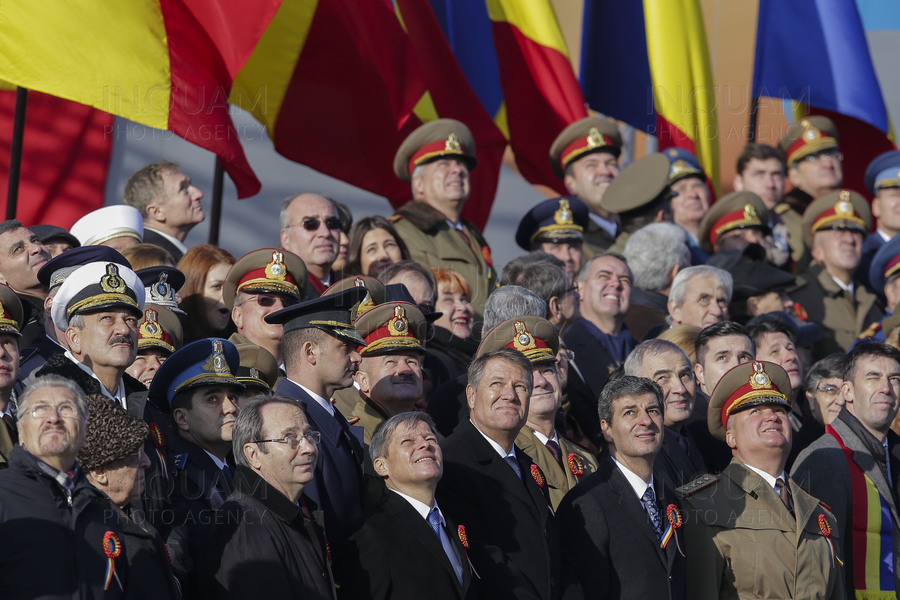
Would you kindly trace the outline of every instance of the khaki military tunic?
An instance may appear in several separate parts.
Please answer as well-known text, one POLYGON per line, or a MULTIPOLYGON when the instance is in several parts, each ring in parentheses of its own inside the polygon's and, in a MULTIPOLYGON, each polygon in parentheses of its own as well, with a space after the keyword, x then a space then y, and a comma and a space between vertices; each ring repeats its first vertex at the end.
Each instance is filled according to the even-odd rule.
POLYGON ((583 263, 595 255, 605 252, 611 247, 616 240, 613 235, 592 220, 589 220, 588 225, 583 234, 584 238, 583 245, 583 263))
POLYGON ((597 458, 593 454, 559 435, 558 440, 564 465, 560 466, 551 452, 535 435, 533 430, 526 425, 520 431, 515 441, 515 445, 526 453, 543 472, 549 493, 552 509, 556 510, 566 493, 571 489, 581 480, 597 470, 598 466, 597 458), (567 463, 570 454, 574 454, 582 460, 584 473, 577 477, 567 463))
POLYGON ((853 299, 840 287, 821 265, 814 262, 803 276, 806 281, 806 285, 790 294, 792 300, 799 304, 795 309, 799 314, 806 313, 808 322, 817 323, 822 329, 822 338, 813 347, 813 359, 818 360, 836 352, 846 352, 862 332, 871 324, 880 321, 884 315, 875 295, 858 282, 855 282, 853 299))
POLYGON ((471 301, 476 311, 476 319, 480 321, 487 297, 496 286, 496 273, 490 260, 490 250, 486 241, 473 225, 465 221, 461 221, 469 241, 459 232, 449 226, 443 214, 423 202, 407 202, 391 219, 397 232, 406 244, 412 259, 429 268, 441 267, 453 270, 467 281, 471 289, 471 301))
POLYGON ((356 419, 355 425, 362 426, 364 431, 363 440, 365 445, 368 446, 377 427, 387 420, 390 417, 381 408, 376 406, 372 403, 360 398, 354 408, 352 417, 347 418, 351 423, 356 419))
POLYGON ((5 423, 0 423, 0 468, 4 468, 7 466, 11 451, 15 444, 14 443, 11 435, 5 423))
POLYGON ((790 514, 772 487, 761 477, 736 460, 732 461, 720 475, 705 475, 678 489, 684 508, 685 553, 687 560, 687 597, 693 600, 744 598, 782 600, 793 598, 815 600, 843 598, 842 568, 833 557, 830 546, 819 525, 820 518, 828 526, 834 548, 840 548, 835 518, 821 503, 789 479, 796 518, 790 514))

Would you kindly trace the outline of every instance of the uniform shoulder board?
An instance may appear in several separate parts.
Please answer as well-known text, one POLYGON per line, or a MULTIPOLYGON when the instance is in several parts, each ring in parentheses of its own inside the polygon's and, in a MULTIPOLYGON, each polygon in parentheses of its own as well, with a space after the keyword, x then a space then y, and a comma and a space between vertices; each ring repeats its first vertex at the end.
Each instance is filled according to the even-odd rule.
POLYGON ((593 452, 586 446, 582 444, 565 434, 557 432, 562 437, 568 442, 574 446, 578 449, 589 453, 593 452))
POLYGON ((395 223, 404 218, 402 214, 395 213, 389 217, 388 216, 388 221, 392 223, 395 223))
POLYGON ((858 337, 857 339, 861 340, 873 337, 882 327, 882 322, 874 322, 869 325, 858 337))
POLYGON ((361 419, 357 416, 352 416, 347 419, 348 424, 352 426, 352 425, 356 425, 359 421, 361 419))
POLYGON ((786 203, 778 203, 774 209, 776 213, 776 214, 781 215, 785 213, 792 208, 791 207, 790 205, 786 203))
POLYGON ((676 489, 677 494, 682 498, 686 498, 712 485, 718 481, 719 476, 714 474, 705 474, 696 478, 692 481, 676 489))
POLYGON ((826 510, 829 512, 833 512, 832 511, 831 507, 824 503, 823 501, 819 500, 818 503, 821 506, 826 510))
POLYGON ((173 456, 173 462, 177 470, 184 470, 185 468, 188 457, 188 453, 180 453, 173 456))

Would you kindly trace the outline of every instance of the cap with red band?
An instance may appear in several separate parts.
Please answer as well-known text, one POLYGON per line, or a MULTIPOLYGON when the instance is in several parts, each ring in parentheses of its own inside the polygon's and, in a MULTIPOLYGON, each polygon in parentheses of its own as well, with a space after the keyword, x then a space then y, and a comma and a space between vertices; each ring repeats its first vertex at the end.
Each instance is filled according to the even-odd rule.
POLYGON ((409 182, 416 167, 444 158, 452 157, 462 160, 471 171, 478 164, 475 155, 475 143, 471 132, 467 126, 461 122, 451 119, 437 119, 421 126, 411 133, 401 145, 394 158, 394 172, 401 180, 409 182))
POLYGON ((768 233, 769 212, 760 197, 750 191, 737 191, 724 196, 715 203, 701 220, 699 231, 699 237, 701 248, 706 252, 711 253, 716 251, 716 244, 720 237, 729 232, 742 229, 760 229, 768 233))
POLYGON ((498 324, 486 334, 477 351, 476 358, 501 347, 508 347, 520 351, 533 363, 548 361, 555 361, 559 350, 559 332, 549 321, 540 317, 528 315, 509 319, 498 324))
POLYGON ((355 324, 356 329, 366 342, 366 346, 360 350, 361 356, 375 356, 389 353, 415 351, 424 352, 427 323, 424 316, 417 306, 404 302, 387 302, 371 309, 359 317, 355 324))
POLYGON ((790 379, 784 369, 775 363, 763 361, 753 361, 740 364, 730 370, 720 379, 710 398, 707 418, 707 422, 710 433, 719 440, 725 440, 728 417, 736 413, 756 406, 767 405, 781 406, 790 411, 791 405, 788 395, 792 393, 790 379))
POLYGON ((552 144, 550 150, 550 162, 552 170, 560 179, 564 178, 567 166, 582 157, 595 152, 605 151, 618 157, 621 151, 622 140, 616 123, 606 118, 591 116, 575 122, 566 127, 557 137, 552 144))
POLYGON ((803 119, 799 122, 789 126, 785 134, 779 142, 780 149, 784 152, 788 166, 807 156, 826 150, 838 148, 838 137, 834 123, 826 117, 820 116, 813 116, 803 119))
POLYGON ((296 255, 283 249, 271 248, 262 248, 246 254, 235 263, 227 274, 223 291, 223 301, 230 308, 234 308, 234 300, 237 293, 274 293, 289 296, 299 301, 303 298, 307 283, 307 272, 304 262, 296 255))
POLYGON ((867 201, 860 195, 849 190, 839 190, 825 195, 812 202, 803 214, 802 222, 804 235, 804 241, 808 247, 812 247, 814 234, 821 231, 830 230, 846 230, 860 233, 865 236, 868 232, 871 224, 871 212, 867 201))

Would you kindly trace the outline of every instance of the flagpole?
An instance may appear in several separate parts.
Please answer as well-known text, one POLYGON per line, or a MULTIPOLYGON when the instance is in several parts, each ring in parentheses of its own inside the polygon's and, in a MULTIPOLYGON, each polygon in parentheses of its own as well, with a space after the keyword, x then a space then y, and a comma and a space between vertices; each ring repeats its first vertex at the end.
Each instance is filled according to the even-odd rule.
POLYGON ((759 97, 751 97, 749 129, 747 137, 748 143, 754 143, 756 139, 756 134, 758 113, 759 97))
POLYGON ((210 226, 208 243, 212 245, 218 245, 222 203, 222 198, 224 182, 224 171, 221 161, 217 155, 215 162, 212 198, 210 221, 210 226))
POLYGON ((19 86, 16 93, 16 103, 14 115, 14 124, 9 167, 8 189, 6 215, 6 220, 15 219, 17 211, 17 199, 23 148, 23 140, 28 93, 26 88, 19 86))

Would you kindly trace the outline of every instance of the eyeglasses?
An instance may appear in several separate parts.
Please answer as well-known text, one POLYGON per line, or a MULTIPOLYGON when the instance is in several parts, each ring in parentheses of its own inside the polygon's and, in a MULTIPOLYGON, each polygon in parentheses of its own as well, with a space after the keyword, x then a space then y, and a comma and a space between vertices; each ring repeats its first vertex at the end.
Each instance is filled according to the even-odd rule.
POLYGON ((289 296, 281 296, 262 294, 254 296, 248 296, 243 304, 247 302, 257 302, 261 308, 270 308, 274 306, 279 302, 285 307, 291 306, 298 303, 299 301, 289 296))
POLYGON ((570 350, 566 349, 564 350, 560 350, 558 356, 565 358, 568 362, 574 361, 575 357, 575 352, 570 350))
POLYGON ((817 392, 828 394, 836 394, 841 390, 837 387, 829 384, 825 384, 817 388, 817 392))
MULTIPOLYGON (((323 221, 319 218, 313 217, 305 219, 299 224, 307 231, 315 231, 319 229, 323 221)), ((329 217, 324 219, 325 226, 330 230, 340 230, 342 225, 340 219, 336 217, 329 217)), ((292 227, 297 226, 297 224, 292 224, 287 227, 292 227)))
POLYGON ((842 162, 843 158, 843 154, 841 152, 832 150, 826 150, 821 152, 816 153, 805 156, 799 161, 814 162, 824 159, 828 159, 837 162, 842 162))
POLYGON ((258 443, 256 444, 271 442, 288 444, 291 449, 296 449, 304 439, 312 446, 318 446, 321 440, 321 433, 318 431, 311 431, 301 435, 292 434, 288 434, 279 439, 256 440, 252 443, 258 443))
POLYGON ((77 406, 71 403, 65 403, 53 406, 46 404, 40 404, 33 406, 29 414, 35 419, 45 419, 55 412, 60 418, 73 419, 80 417, 77 406))

